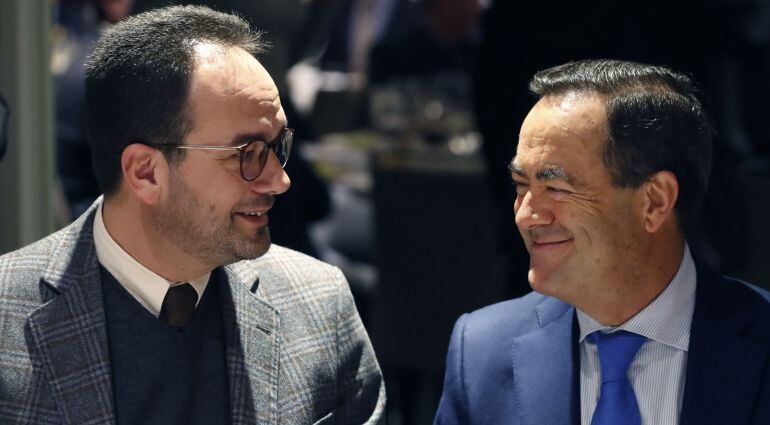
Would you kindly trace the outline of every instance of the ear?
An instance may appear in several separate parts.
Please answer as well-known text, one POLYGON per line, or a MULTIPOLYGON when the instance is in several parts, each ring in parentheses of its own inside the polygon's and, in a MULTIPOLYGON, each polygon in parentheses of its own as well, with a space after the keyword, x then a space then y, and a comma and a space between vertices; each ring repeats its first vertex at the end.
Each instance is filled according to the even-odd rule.
POLYGON ((674 214, 674 209, 678 196, 678 181, 675 175, 669 171, 661 171, 654 174, 644 185, 644 221, 645 229, 651 233, 657 232, 674 214))
POLYGON ((123 176, 123 180, 128 190, 132 193, 142 202, 149 205, 155 205, 159 202, 161 195, 161 180, 167 175, 168 164, 160 151, 144 144, 135 143, 126 147, 123 151, 121 157, 121 165, 123 176))

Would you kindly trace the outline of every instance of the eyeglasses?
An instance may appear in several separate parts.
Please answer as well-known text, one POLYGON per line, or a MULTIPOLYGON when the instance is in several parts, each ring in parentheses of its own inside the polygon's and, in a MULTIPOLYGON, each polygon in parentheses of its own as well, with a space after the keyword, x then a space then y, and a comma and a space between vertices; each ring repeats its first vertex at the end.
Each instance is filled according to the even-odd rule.
POLYGON ((269 151, 273 151, 282 167, 285 167, 288 160, 293 140, 293 129, 284 127, 278 137, 272 141, 268 142, 257 140, 253 140, 238 146, 214 146, 179 144, 157 144, 145 143, 146 145, 161 148, 192 149, 226 151, 237 151, 240 158, 240 170, 242 178, 247 181, 252 181, 258 178, 265 167, 269 155, 269 151))

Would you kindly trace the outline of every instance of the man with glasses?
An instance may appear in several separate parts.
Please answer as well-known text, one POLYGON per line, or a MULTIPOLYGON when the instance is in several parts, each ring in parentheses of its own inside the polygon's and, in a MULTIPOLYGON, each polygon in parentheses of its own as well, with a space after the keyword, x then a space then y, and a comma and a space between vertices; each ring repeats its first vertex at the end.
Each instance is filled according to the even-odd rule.
POLYGON ((255 56, 264 49, 258 37, 242 19, 198 6, 161 8, 129 18, 103 33, 87 66, 86 92, 87 122, 97 179, 104 196, 70 226, 34 244, 0 258, 0 423, 134 424, 382 423, 385 396, 381 372, 341 271, 306 256, 269 243, 268 210, 291 183, 284 170, 293 141, 275 84, 255 56))

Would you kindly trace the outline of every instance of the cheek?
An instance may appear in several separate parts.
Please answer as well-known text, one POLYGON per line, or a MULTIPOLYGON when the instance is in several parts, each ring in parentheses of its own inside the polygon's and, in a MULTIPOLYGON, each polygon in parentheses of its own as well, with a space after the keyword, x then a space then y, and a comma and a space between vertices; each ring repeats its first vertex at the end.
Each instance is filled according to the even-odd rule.
POLYGON ((205 181, 196 188, 192 190, 192 194, 197 211, 188 211, 192 215, 197 215, 205 220, 210 220, 213 224, 215 220, 221 220, 222 216, 229 214, 239 199, 233 192, 234 187, 224 186, 212 181, 205 181))
POLYGON ((586 244, 590 246, 601 244, 608 226, 607 217, 601 214, 597 214, 597 209, 572 200, 566 200, 561 202, 555 203, 553 211, 554 211, 556 223, 565 229, 575 238, 576 242, 586 244))
POLYGON ((229 213, 241 199, 239 195, 238 187, 231 184, 230 185, 211 182, 199 195, 199 200, 206 210, 209 215, 220 215, 223 213, 229 213))
POLYGON ((556 222, 566 228, 571 228, 575 229, 589 225, 592 219, 592 215, 586 213, 586 210, 577 202, 568 198, 553 203, 552 209, 556 222))
POLYGON ((621 211, 615 211, 609 213, 587 218, 585 222, 585 231, 590 237, 594 249, 602 252, 601 257, 610 258, 615 256, 630 249, 634 242, 634 237, 633 226, 629 219, 629 214, 621 211))

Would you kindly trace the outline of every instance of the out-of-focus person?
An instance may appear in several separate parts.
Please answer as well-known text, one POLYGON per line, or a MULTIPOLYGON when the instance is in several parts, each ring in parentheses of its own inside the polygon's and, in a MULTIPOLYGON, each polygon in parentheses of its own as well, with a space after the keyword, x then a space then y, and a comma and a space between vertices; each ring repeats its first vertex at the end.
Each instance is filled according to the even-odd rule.
POLYGON ((56 160, 56 171, 64 193, 71 219, 76 218, 86 210, 101 193, 91 164, 92 158, 86 132, 84 112, 85 80, 85 63, 100 32, 129 15, 136 0, 60 0, 56 6, 56 22, 52 65, 54 76, 54 81, 56 160))

